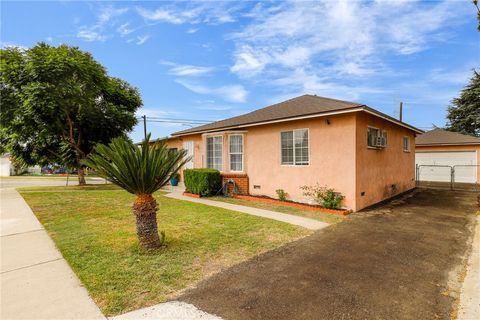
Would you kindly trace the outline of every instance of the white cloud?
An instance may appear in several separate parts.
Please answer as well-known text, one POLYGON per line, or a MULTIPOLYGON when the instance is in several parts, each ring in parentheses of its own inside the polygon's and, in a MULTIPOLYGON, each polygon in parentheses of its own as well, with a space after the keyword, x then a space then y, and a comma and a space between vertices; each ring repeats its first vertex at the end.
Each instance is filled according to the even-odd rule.
POLYGON ((118 16, 122 15, 128 11, 128 8, 115 8, 112 6, 102 7, 98 16, 98 24, 103 24, 108 23, 112 19, 118 16))
POLYGON ((161 117, 159 118, 165 117, 178 116, 182 114, 181 112, 168 110, 165 108, 159 109, 155 109, 142 107, 142 108, 136 111, 136 116, 139 117, 145 115, 148 117, 161 117))
POLYGON ((185 2, 175 5, 163 5, 153 9, 149 9, 142 7, 137 7, 136 10, 139 15, 149 22, 159 22, 175 24, 186 24, 184 23, 195 24, 204 23, 214 25, 229 23, 237 21, 236 20, 233 14, 243 7, 226 2, 213 2, 205 1, 203 2, 185 2))
MULTIPOLYGON (((231 72, 244 77, 264 83, 287 85, 289 81, 301 91, 311 92, 333 92, 336 97, 341 90, 349 90, 354 85, 337 85, 345 82, 346 75, 349 81, 367 79, 390 70, 384 59, 387 54, 409 55, 428 48, 429 42, 442 40, 442 31, 446 23, 452 23, 465 12, 457 9, 459 4, 447 1, 423 4, 412 1, 380 1, 368 2, 323 0, 315 2, 302 2, 292 1, 270 4, 258 3, 247 15, 251 20, 241 31, 231 34, 229 38, 235 42, 231 72)), ((360 89, 347 96, 355 98, 359 91, 376 90, 359 84, 360 89)))
POLYGON ((200 84, 187 81, 178 78, 174 81, 191 91, 199 94, 210 95, 214 95, 222 98, 227 101, 239 103, 245 102, 247 98, 248 93, 242 85, 227 85, 214 88, 205 86, 200 84))
POLYGON ((192 76, 203 75, 211 72, 214 69, 207 67, 203 67, 188 65, 180 65, 170 69, 169 72, 171 75, 180 76, 192 76))
POLYGON ((235 63, 230 69, 232 72, 247 76, 252 76, 257 74, 262 71, 265 66, 269 61, 268 55, 262 53, 261 51, 255 52, 253 48, 248 45, 243 45, 235 54, 235 63))
POLYGON ((197 76, 204 75, 210 73, 215 69, 211 67, 206 67, 190 65, 187 64, 183 65, 179 64, 169 61, 161 60, 160 64, 170 67, 169 72, 170 75, 179 76, 197 76))
POLYGON ((461 85, 466 85, 469 81, 473 74, 472 70, 474 65, 472 62, 472 66, 450 71, 444 69, 438 68, 431 71, 428 77, 429 80, 434 82, 461 85))
POLYGON ((202 105, 194 108, 199 110, 216 111, 228 111, 233 109, 233 107, 231 106, 226 106, 208 105, 202 105))
POLYGON ((133 32, 134 30, 129 27, 129 23, 128 22, 121 25, 117 28, 117 32, 119 32, 121 36, 125 36, 133 32))
POLYGON ((185 22, 190 15, 182 12, 176 12, 164 9, 149 10, 139 7, 137 9, 138 14, 147 20, 159 22, 166 22, 174 24, 181 24, 185 22))
POLYGON ((112 36, 105 31, 110 25, 114 24, 114 20, 128 11, 128 8, 116 8, 112 6, 103 6, 99 11, 96 18, 96 22, 92 25, 88 26, 81 26, 77 33, 77 37, 83 40, 91 42, 92 41, 100 41, 102 42, 112 36))
POLYGON ((197 28, 191 28, 186 31, 188 34, 192 34, 197 32, 199 29, 197 28))
POLYGON ((84 30, 80 30, 77 34, 77 37, 85 41, 91 42, 94 41, 100 41, 102 42, 106 40, 107 38, 107 36, 100 33, 96 31, 89 29, 82 29, 84 30))
POLYGON ((146 35, 142 36, 137 36, 137 40, 139 40, 135 43, 138 45, 141 45, 145 43, 150 37, 149 35, 146 35))

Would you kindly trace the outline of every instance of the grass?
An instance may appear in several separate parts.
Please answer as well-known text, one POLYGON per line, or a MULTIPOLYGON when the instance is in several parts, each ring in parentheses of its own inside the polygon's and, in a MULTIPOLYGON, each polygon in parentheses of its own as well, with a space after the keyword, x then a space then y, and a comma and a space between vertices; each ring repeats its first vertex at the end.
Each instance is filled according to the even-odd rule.
POLYGON ((305 217, 317 220, 328 223, 336 223, 341 221, 346 218, 340 216, 318 211, 304 210, 299 208, 295 208, 287 205, 268 203, 247 200, 243 199, 239 199, 228 197, 217 196, 208 199, 219 201, 240 205, 263 209, 305 217))
POLYGON ((167 247, 159 251, 145 251, 138 246, 135 231, 135 219, 130 210, 134 197, 126 192, 112 185, 91 185, 84 187, 45 187, 23 188, 19 190, 90 294, 105 315, 109 316, 160 303, 179 294, 183 289, 193 286, 200 280, 222 269, 245 260, 260 253, 273 249, 291 241, 309 235, 311 231, 284 223, 236 212, 168 198, 159 192, 155 195, 160 205, 158 216, 159 229, 167 232, 167 247))

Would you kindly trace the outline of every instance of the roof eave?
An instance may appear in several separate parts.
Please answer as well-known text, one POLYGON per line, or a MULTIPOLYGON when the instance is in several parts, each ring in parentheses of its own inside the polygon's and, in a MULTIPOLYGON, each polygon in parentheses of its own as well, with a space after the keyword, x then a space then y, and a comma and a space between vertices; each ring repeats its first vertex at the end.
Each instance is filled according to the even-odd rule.
POLYGON ((304 115, 300 116, 280 118, 272 120, 261 121, 244 124, 239 125, 227 126, 211 129, 194 131, 186 132, 176 132, 171 134, 172 137, 176 137, 194 134, 200 134, 204 133, 220 131, 234 129, 238 129, 246 127, 256 126, 269 124, 282 122, 286 122, 305 119, 314 118, 324 116, 340 114, 348 113, 353 112, 363 111, 363 105, 359 105, 351 108, 341 110, 326 112, 317 113, 304 115))
POLYGON ((476 145, 480 145, 480 142, 459 142, 455 143, 436 143, 420 144, 416 143, 417 148, 418 147, 421 147, 426 146, 424 147, 433 146, 463 146, 476 145))
POLYGON ((293 117, 282 118, 273 120, 263 121, 239 125, 221 127, 213 129, 202 130, 186 132, 178 132, 171 134, 171 137, 177 137, 195 134, 200 134, 219 131, 244 128, 247 127, 263 125, 275 123, 292 121, 313 118, 325 116, 342 114, 354 112, 364 111, 404 127, 420 134, 424 133, 424 131, 410 125, 401 121, 395 119, 383 113, 369 107, 365 105, 359 105, 354 107, 346 109, 334 111, 317 113, 313 114, 293 117))

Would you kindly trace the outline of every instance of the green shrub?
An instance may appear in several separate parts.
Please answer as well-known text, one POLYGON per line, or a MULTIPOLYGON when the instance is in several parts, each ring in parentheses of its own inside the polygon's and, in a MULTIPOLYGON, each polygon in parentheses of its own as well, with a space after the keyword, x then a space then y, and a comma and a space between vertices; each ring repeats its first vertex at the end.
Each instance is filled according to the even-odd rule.
POLYGON ((213 195, 217 193, 221 188, 222 184, 222 179, 219 171, 215 169, 203 168, 199 169, 184 169, 184 181, 186 192, 197 194, 204 196, 213 195))
POLYGON ((344 197, 341 193, 337 192, 332 188, 322 187, 318 183, 314 186, 303 186, 299 188, 303 190, 303 195, 306 196, 312 197, 317 203, 326 208, 333 209, 340 209, 342 201, 344 197))
POLYGON ((277 195, 279 200, 284 201, 287 199, 288 195, 289 194, 282 189, 278 189, 275 191, 277 195))

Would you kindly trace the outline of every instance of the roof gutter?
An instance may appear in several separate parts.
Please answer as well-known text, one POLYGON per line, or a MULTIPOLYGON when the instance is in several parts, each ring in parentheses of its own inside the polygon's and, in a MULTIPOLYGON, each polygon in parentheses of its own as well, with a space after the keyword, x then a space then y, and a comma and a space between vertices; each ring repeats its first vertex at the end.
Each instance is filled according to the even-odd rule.
POLYGON ((365 106, 363 111, 379 117, 396 124, 407 128, 411 130, 421 134, 425 132, 424 131, 405 123, 402 121, 396 119, 380 112, 365 106))
POLYGON ((465 146, 476 145, 480 145, 480 142, 459 142, 455 143, 439 143, 421 144, 417 144, 416 142, 416 147, 424 147, 437 146, 465 146))

